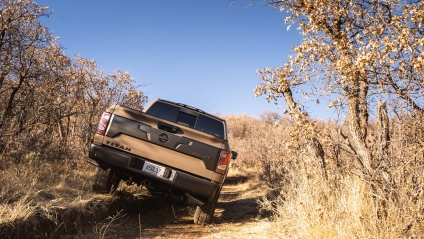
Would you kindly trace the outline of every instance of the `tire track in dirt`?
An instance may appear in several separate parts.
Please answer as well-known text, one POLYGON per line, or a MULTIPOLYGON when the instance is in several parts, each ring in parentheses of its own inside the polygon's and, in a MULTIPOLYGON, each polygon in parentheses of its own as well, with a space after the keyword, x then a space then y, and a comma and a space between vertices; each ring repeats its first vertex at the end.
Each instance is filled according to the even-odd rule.
MULTIPOLYGON (((239 227, 259 217, 259 211, 257 201, 264 189, 258 184, 255 185, 254 178, 252 175, 242 176, 228 177, 221 192, 215 212, 214 217, 214 222, 210 225, 202 226, 194 225, 192 219, 192 213, 174 222, 169 224, 162 228, 151 228, 147 229, 142 232, 142 238, 192 238, 211 237, 215 234, 232 227, 239 227)), ((193 206, 193 213, 195 208, 195 207, 193 206)))
POLYGON ((193 223, 193 217, 195 209, 195 205, 191 203, 182 205, 168 203, 162 199, 156 198, 150 195, 145 195, 140 199, 144 201, 139 208, 130 208, 126 213, 114 220, 109 219, 97 223, 93 226, 89 227, 75 235, 69 237, 80 238, 214 238, 215 233, 221 233, 226 230, 232 230, 236 227, 242 227, 260 217, 257 201, 265 192, 267 188, 256 181, 253 172, 241 171, 239 169, 236 175, 227 177, 216 208, 213 223, 205 226, 198 226, 193 223))

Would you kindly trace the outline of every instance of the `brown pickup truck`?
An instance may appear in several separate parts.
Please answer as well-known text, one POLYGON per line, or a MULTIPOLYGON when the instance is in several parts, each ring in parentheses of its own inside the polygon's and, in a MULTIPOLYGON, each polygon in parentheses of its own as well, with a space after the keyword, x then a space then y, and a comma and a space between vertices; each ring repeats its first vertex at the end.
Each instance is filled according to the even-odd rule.
POLYGON ((111 105, 102 115, 94 139, 89 151, 89 158, 88 162, 98 167, 95 176, 93 184, 93 191, 97 193, 112 193, 118 186, 120 181, 145 187, 151 192, 166 195, 173 199, 184 200, 189 199, 198 205, 194 217, 194 224, 200 224, 211 223, 221 189, 229 168, 230 160, 237 158, 237 152, 231 151, 228 139, 228 133, 226 121, 220 118, 193 107, 156 98, 143 112, 119 105, 111 105))

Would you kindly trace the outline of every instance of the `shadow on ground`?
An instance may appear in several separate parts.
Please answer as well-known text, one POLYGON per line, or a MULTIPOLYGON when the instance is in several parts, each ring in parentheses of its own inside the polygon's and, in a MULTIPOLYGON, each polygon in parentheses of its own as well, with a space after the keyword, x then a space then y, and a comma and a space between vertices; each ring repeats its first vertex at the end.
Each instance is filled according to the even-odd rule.
POLYGON ((233 185, 241 183, 245 183, 246 182, 251 178, 248 176, 242 175, 244 176, 239 176, 227 177, 225 180, 225 185, 233 185))
MULTIPOLYGON (((75 233, 69 233, 68 236, 61 234, 61 238, 141 238, 194 238, 209 235, 215 232, 220 225, 236 223, 242 224, 246 222, 250 222, 260 216, 256 196, 249 197, 250 190, 255 190, 255 187, 245 187, 242 189, 238 186, 244 183, 247 185, 250 178, 246 176, 239 176, 235 177, 228 177, 226 181, 216 208, 214 222, 212 225, 200 226, 193 224, 193 217, 196 206, 189 202, 182 204, 173 203, 160 197, 150 195, 146 190, 143 194, 131 193, 124 190, 116 192, 116 196, 114 200, 107 205, 103 205, 99 208, 107 208, 107 215, 101 213, 97 216, 93 215, 92 220, 75 233), (243 197, 239 196, 243 193, 243 197)), ((97 214, 94 209, 93 214, 97 214)))

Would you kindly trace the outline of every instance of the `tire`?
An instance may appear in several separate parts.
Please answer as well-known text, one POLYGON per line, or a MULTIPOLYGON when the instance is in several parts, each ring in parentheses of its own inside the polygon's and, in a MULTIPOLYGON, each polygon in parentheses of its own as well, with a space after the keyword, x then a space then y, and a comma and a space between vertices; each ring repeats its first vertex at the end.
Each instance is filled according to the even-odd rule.
POLYGON ((110 169, 104 170, 98 167, 95 173, 93 184, 93 192, 97 193, 106 194, 110 194, 116 191, 120 181, 120 178, 118 178, 114 170, 110 169))
POLYGON ((221 188, 214 197, 212 201, 208 202, 207 202, 201 206, 197 206, 196 209, 194 216, 194 223, 198 225, 203 225, 212 223, 215 209, 220 194, 221 188))

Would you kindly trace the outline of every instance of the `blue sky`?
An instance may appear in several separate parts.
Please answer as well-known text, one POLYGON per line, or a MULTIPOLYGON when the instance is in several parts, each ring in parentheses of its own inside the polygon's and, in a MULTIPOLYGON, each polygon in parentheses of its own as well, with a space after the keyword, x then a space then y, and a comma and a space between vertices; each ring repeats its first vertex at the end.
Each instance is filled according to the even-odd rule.
MULTIPOLYGON (((266 6, 261 6, 262 1, 257 1, 249 7, 250 0, 236 0, 230 8, 225 8, 230 2, 226 0, 159 0, 155 1, 133 0, 112 1, 108 0, 35 0, 40 6, 47 6, 54 11, 50 17, 41 19, 42 24, 50 29, 54 35, 60 37, 60 42, 66 49, 66 54, 72 57, 77 53, 81 57, 96 61, 105 73, 109 74, 115 69, 126 71, 140 84, 150 100, 161 98, 190 105, 212 113, 218 112, 222 115, 243 114, 258 116, 266 110, 281 112, 286 108, 282 100, 279 104, 282 108, 266 101, 264 97, 254 98, 253 90, 261 81, 255 70, 267 67, 277 67, 285 63, 292 47, 300 43, 300 37, 295 29, 288 30, 284 24, 285 14, 266 6)), ((319 112, 311 112, 317 117, 319 112)))

